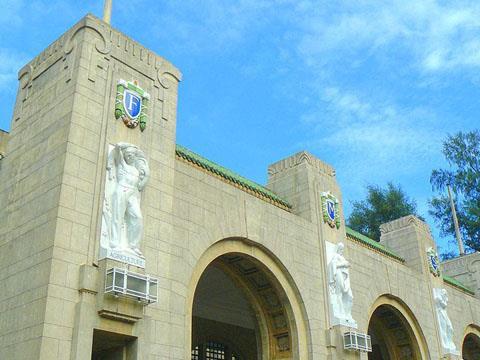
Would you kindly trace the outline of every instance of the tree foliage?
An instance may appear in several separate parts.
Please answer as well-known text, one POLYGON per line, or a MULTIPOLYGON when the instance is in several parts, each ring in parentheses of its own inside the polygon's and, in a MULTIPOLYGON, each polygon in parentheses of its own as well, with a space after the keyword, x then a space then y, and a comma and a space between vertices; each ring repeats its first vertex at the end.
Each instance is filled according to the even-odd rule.
POLYGON ((380 241, 380 225, 387 222, 412 214, 418 216, 416 202, 408 197, 399 185, 397 186, 390 182, 385 189, 375 185, 367 186, 367 196, 365 200, 359 201, 354 201, 352 204, 353 208, 352 212, 347 221, 348 226, 357 231, 377 241, 380 241))
POLYGON ((447 185, 451 186, 455 200, 456 209, 462 236, 466 246, 471 250, 480 251, 480 130, 465 133, 461 132, 447 137, 443 144, 443 153, 450 167, 449 169, 437 169, 432 171, 430 181, 434 189, 441 194, 431 199, 429 212, 440 226, 442 236, 451 236, 455 234, 449 199, 446 192, 447 185))

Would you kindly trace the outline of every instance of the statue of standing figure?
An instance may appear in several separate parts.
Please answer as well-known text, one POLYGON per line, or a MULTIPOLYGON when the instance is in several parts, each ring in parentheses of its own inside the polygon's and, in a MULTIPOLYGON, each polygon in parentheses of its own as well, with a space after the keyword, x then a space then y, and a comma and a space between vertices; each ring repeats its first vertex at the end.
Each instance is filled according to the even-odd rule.
POLYGON ((434 288, 434 298, 436 311, 439 324, 441 342, 444 349, 447 353, 456 354, 458 352, 454 343, 453 338, 453 328, 452 323, 447 313, 448 297, 446 289, 440 289, 434 288))
POLYGON ((353 302, 353 296, 350 284, 350 277, 349 273, 350 263, 343 257, 344 246, 343 242, 335 246, 335 251, 331 257, 328 264, 328 278, 330 302, 334 325, 338 324, 356 327, 356 323, 351 314, 353 302))
POLYGON ((140 207, 140 193, 144 188, 149 178, 150 171, 145 155, 137 146, 127 143, 117 143, 110 152, 107 162, 107 179, 105 189, 105 196, 103 212, 102 237, 102 246, 108 249, 127 254, 143 257, 139 247, 143 231, 143 220, 140 207))

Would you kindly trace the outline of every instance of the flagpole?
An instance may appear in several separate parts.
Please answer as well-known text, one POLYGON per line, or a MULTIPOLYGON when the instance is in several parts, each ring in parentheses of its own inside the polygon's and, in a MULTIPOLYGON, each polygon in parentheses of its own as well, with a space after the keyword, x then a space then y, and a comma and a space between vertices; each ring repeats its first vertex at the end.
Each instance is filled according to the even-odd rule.
POLYGON ((460 255, 464 255, 465 253, 464 247, 459 228, 458 220, 452 195, 450 185, 447 185, 448 195, 449 195, 450 203, 452 214, 454 224, 455 232, 456 237, 459 249, 460 255))
POLYGON ((103 21, 109 24, 111 23, 112 4, 112 0, 105 0, 104 7, 103 21))

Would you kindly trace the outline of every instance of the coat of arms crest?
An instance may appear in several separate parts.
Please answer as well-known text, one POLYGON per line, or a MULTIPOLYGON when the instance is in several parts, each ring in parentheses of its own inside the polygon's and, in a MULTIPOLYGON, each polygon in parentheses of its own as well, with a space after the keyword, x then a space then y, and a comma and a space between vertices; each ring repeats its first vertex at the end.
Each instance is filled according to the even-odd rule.
POLYGON ((430 271, 435 277, 440 276, 440 261, 437 252, 431 247, 430 246, 427 250, 427 255, 429 266, 430 271))
POLYGON ((147 118, 148 103, 150 99, 150 95, 139 86, 137 81, 130 82, 120 79, 117 84, 117 91, 115 105, 115 115, 116 119, 121 118, 125 125, 130 128, 134 128, 140 125, 140 130, 144 131, 146 126, 147 118))
POLYGON ((329 192, 324 192, 321 194, 322 210, 324 222, 328 223, 332 228, 340 228, 340 221, 338 205, 338 199, 329 192))

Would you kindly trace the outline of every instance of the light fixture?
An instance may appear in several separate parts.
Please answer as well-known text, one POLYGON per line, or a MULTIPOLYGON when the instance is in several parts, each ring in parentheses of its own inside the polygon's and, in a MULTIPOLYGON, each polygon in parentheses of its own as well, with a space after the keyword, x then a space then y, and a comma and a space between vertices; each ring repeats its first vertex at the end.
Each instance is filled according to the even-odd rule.
POLYGON ((371 339, 370 335, 356 332, 354 331, 349 331, 344 333, 343 337, 344 339, 344 349, 347 350, 366 352, 371 352, 372 350, 371 343, 371 339))
POLYGON ((120 296, 127 297, 136 300, 145 304, 155 303, 157 300, 157 290, 158 280, 148 275, 145 275, 132 272, 125 269, 117 268, 111 268, 106 271, 105 286, 105 294, 111 294, 117 297, 120 296))

